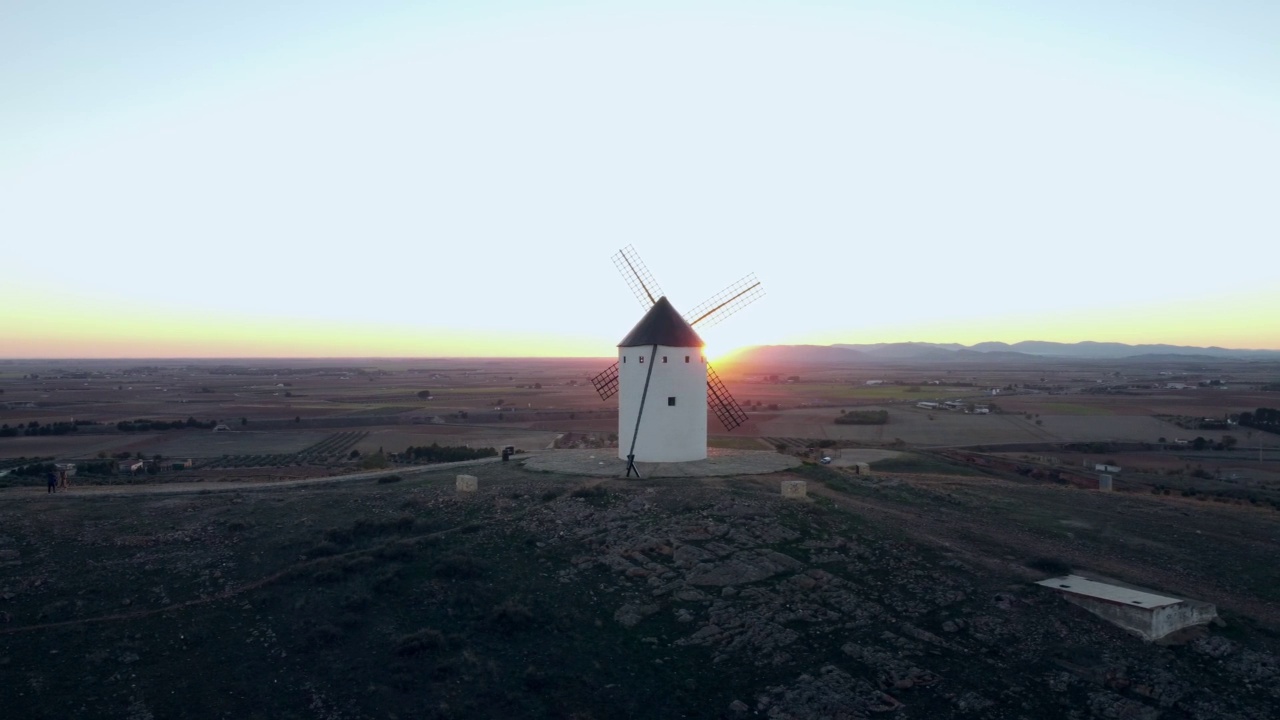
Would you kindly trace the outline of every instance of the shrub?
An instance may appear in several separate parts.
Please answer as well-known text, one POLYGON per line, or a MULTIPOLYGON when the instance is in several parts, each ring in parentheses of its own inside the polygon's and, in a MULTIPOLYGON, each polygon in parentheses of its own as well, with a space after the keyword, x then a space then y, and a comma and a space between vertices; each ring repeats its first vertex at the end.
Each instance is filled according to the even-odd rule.
POLYGON ((528 629, 535 624, 535 616, 528 608, 508 598, 504 603, 493 608, 489 616, 489 625, 502 634, 509 635, 528 629))
POLYGON ((383 476, 378 478, 377 481, 378 484, 388 484, 400 482, 402 479, 402 477, 398 475, 392 475, 388 476, 383 476))
POLYGON ((1059 559, 1046 557, 1039 557, 1026 562, 1027 567, 1054 575, 1065 575, 1071 573, 1072 567, 1067 563, 1059 559))
POLYGON ((410 657, 445 649, 447 644, 442 633, 433 629, 423 629, 411 634, 401 637, 396 644, 395 653, 403 657, 410 657))
POLYGON ((341 549, 339 546, 331 542, 326 541, 318 544, 309 549, 305 554, 309 557, 314 558, 331 556, 339 553, 341 549))

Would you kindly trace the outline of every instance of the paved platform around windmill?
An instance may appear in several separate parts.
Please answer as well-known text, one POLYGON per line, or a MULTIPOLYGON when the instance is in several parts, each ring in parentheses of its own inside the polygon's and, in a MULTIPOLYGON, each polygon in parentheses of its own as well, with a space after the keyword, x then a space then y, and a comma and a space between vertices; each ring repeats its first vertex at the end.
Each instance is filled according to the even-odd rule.
MULTIPOLYGON (((643 478, 702 477, 766 474, 782 471, 800 465, 802 461, 798 457, 767 451, 708 448, 708 459, 678 463, 635 463, 643 478)), ((616 449, 605 448, 589 450, 551 450, 541 451, 523 461, 523 466, 530 470, 601 477, 624 476, 627 462, 616 457, 616 449)))

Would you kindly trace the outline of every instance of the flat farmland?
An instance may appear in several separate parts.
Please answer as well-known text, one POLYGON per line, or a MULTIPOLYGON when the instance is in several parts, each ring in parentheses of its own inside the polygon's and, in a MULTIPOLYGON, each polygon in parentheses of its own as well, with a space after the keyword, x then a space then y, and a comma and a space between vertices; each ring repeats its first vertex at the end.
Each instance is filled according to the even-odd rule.
MULTIPOLYGON (((1189 432, 1167 422, 1145 416, 1103 415, 1088 414, 1042 415, 1028 420, 1025 415, 1008 413, 977 415, 942 410, 928 411, 902 405, 869 408, 888 410, 890 419, 887 425, 836 425, 839 410, 806 408, 770 413, 762 413, 756 423, 757 432, 764 436, 817 438, 872 443, 884 443, 899 439, 909 444, 923 446, 955 446, 1014 443, 1115 441, 1120 442, 1156 442, 1161 437, 1172 439, 1185 436, 1189 432)), ((1217 441, 1224 432, 1202 431, 1198 433, 1217 441)))
POLYGON ((492 447, 498 450, 509 445, 527 451, 542 449, 550 445, 559 433, 547 431, 525 430, 518 428, 500 426, 490 428, 435 426, 396 426, 370 429, 369 434, 354 447, 363 454, 374 453, 380 448, 387 452, 401 452, 411 446, 427 446, 434 443, 442 445, 464 445, 477 448, 492 447))
POLYGON ((322 441, 333 432, 326 430, 296 430, 270 431, 236 430, 231 432, 189 431, 176 431, 158 437, 148 444, 144 454, 158 453, 166 457, 181 458, 211 458, 226 455, 287 454, 299 452, 310 446, 322 441))
POLYGON ((94 457, 100 452, 113 453, 127 451, 132 453, 155 442, 158 436, 150 433, 126 434, 122 433, 102 434, 84 434, 73 433, 59 436, 35 436, 8 438, 0 438, 0 457, 54 457, 60 459, 86 459, 94 457))
POLYGON ((733 393, 743 402, 790 405, 810 403, 832 404, 849 403, 858 404, 894 401, 940 401, 956 399, 982 397, 982 389, 970 387, 912 386, 888 385, 868 386, 864 384, 829 382, 778 383, 768 382, 738 382, 733 385, 733 393))
POLYGON ((1070 410, 1061 414, 1179 415, 1209 417, 1220 417, 1227 414, 1254 410, 1259 407, 1275 407, 1280 405, 1280 394, 1255 391, 1234 392, 1205 389, 1189 389, 1178 391, 1158 391, 1119 395, 1074 394, 1070 395, 1005 395, 991 399, 1006 411, 1014 412, 1053 413, 1054 406, 1064 406, 1070 410))

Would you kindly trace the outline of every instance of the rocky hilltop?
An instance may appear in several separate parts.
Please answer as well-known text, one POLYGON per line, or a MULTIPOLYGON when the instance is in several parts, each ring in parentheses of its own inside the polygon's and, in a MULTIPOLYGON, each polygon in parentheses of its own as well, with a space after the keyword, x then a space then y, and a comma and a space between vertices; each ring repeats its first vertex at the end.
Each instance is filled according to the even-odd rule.
POLYGON ((303 488, 86 496, 8 495, 1 511, 0 680, 15 717, 267 717, 876 718, 1272 718, 1280 700, 1273 570, 1255 568, 1278 526, 1274 513, 976 478, 849 475, 813 465, 784 475, 697 481, 575 479, 494 464, 474 467, 480 491, 458 494, 450 471, 303 488), (1159 644, 1147 644, 1032 583, 1092 559, 1092 568, 1218 603, 1226 622, 1159 644), (782 500, 777 489, 782 478, 807 481, 808 500, 782 500), (1179 532, 1201 537, 1201 547, 1179 547, 1179 532), (1230 512, 1247 512, 1230 528, 1222 520, 1230 512))

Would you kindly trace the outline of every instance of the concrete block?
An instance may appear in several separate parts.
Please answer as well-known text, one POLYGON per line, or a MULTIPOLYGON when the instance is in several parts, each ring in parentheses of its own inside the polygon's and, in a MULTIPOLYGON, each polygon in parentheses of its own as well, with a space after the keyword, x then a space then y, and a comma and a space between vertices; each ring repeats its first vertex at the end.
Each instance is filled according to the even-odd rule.
POLYGON ((1113 491, 1113 479, 1112 475, 1106 474, 1100 474, 1098 488, 1101 491, 1113 491))
POLYGON ((781 493, 783 498, 788 499, 802 499, 807 497, 807 487, 805 481, 782 481, 781 486, 781 493))
POLYGON ((457 475, 456 480, 456 488, 457 492, 475 492, 478 487, 478 477, 469 475, 457 475))

